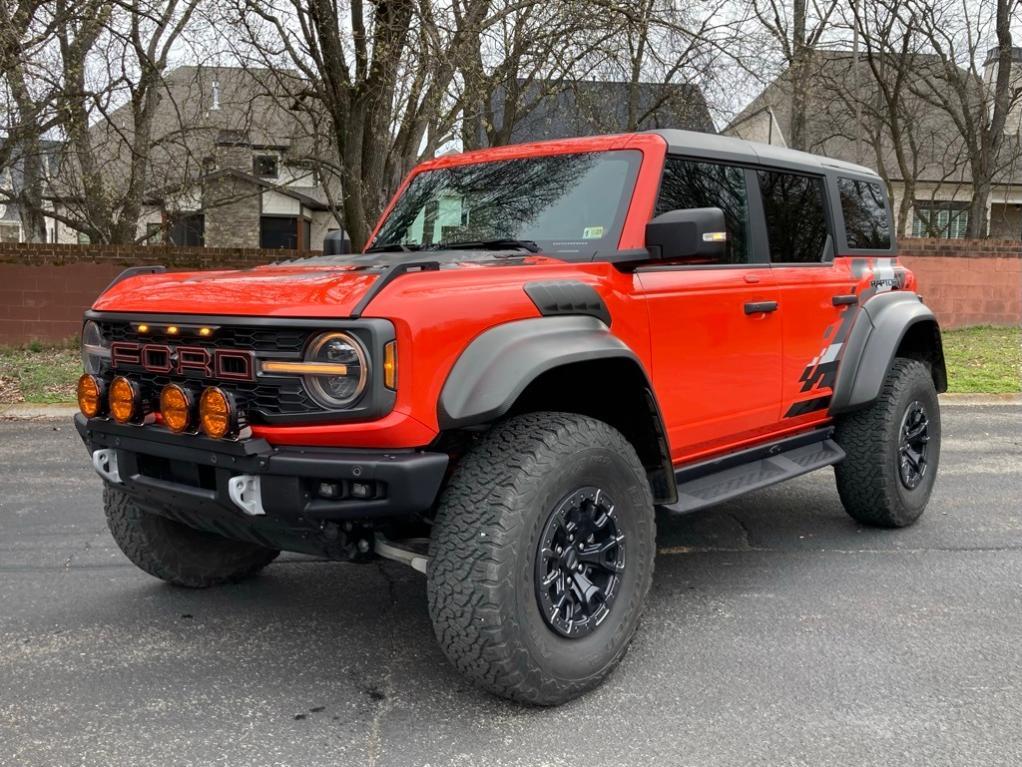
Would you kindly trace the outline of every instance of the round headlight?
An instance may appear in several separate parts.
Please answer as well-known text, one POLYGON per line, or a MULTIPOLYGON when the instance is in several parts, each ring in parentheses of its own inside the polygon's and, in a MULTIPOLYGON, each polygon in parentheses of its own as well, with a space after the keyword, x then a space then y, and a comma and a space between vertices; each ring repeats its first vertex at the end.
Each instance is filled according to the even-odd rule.
POLYGON ((91 320, 86 322, 83 328, 81 340, 81 357, 83 368, 88 374, 98 374, 101 370, 101 361, 110 359, 110 349, 107 347, 98 323, 91 320))
POLYGON ((336 366, 337 374, 325 374, 307 375, 304 379, 309 392, 318 403, 331 409, 346 407, 355 401, 364 391, 369 373, 366 353, 360 343, 349 334, 338 332, 330 332, 318 336, 309 347, 305 357, 306 362, 336 366))

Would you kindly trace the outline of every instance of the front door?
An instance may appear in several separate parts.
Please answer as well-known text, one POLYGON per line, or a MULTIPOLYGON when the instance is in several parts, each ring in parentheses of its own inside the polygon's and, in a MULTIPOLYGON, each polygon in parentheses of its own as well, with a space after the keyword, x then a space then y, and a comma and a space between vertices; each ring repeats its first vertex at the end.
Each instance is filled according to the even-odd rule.
POLYGON ((725 253, 719 263, 660 264, 639 269, 637 282, 648 303, 651 324, 652 372, 675 463, 691 460, 751 440, 776 428, 780 410, 782 333, 778 293, 769 264, 752 238, 749 185, 755 179, 751 171, 735 166, 671 157, 667 158, 656 214, 677 209, 719 207, 724 211, 729 235, 725 253))

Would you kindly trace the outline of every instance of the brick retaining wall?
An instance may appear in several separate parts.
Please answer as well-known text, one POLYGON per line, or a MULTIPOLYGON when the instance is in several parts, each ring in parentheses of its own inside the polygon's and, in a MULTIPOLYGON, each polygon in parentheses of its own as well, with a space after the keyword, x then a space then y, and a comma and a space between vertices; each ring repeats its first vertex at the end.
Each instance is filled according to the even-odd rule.
MULTIPOLYGON (((121 270, 130 265, 162 264, 172 269, 242 268, 301 255, 291 251, 267 251, 256 249, 189 248, 162 246, 121 246, 33 245, 0 243, 0 346, 18 344, 33 340, 58 341, 78 334, 82 313, 121 270)), ((1018 241, 955 241, 906 238, 900 242, 903 261, 918 277, 921 292, 945 328, 981 324, 1022 325, 1022 248, 1018 241)))
POLYGON ((94 246, 0 243, 0 346, 19 344, 34 340, 60 341, 80 333, 82 313, 105 287, 127 266, 161 264, 172 270, 242 268, 309 254, 283 250, 192 248, 165 246, 94 246))
POLYGON ((1022 245, 1019 241, 991 240, 957 241, 909 238, 899 241, 900 258, 905 265, 915 273, 919 284, 918 289, 944 329, 977 325, 1022 326, 1022 245))

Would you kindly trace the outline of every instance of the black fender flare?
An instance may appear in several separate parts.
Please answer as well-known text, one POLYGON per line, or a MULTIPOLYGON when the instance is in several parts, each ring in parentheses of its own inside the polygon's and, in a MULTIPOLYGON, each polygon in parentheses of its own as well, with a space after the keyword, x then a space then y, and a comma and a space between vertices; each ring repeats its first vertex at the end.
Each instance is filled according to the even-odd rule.
MULTIPOLYGON (((903 339, 912 327, 924 323, 932 323, 936 331, 939 346, 939 325, 933 312, 916 293, 907 291, 892 291, 875 295, 863 304, 849 335, 838 370, 829 411, 833 414, 840 414, 868 404, 876 399, 903 339)), ((938 374, 946 381, 946 372, 941 370, 938 374)), ((943 365, 942 351, 938 349, 940 361, 943 365)))
POLYGON ((649 382, 648 376, 637 356, 624 342, 612 335, 604 322, 592 316, 568 315, 516 320, 493 327, 479 335, 467 346, 453 366, 444 384, 438 403, 438 421, 443 430, 488 423, 507 413, 528 385, 545 372, 572 363, 611 358, 623 358, 633 361, 649 382))

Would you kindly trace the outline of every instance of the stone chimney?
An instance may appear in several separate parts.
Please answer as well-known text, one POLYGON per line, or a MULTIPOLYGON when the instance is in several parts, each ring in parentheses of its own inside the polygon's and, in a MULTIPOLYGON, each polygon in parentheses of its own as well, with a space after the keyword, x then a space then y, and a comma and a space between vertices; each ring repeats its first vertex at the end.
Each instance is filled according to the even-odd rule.
POLYGON ((219 131, 215 143, 215 153, 217 169, 222 170, 232 169, 248 173, 252 173, 252 145, 246 131, 224 129, 219 131))

